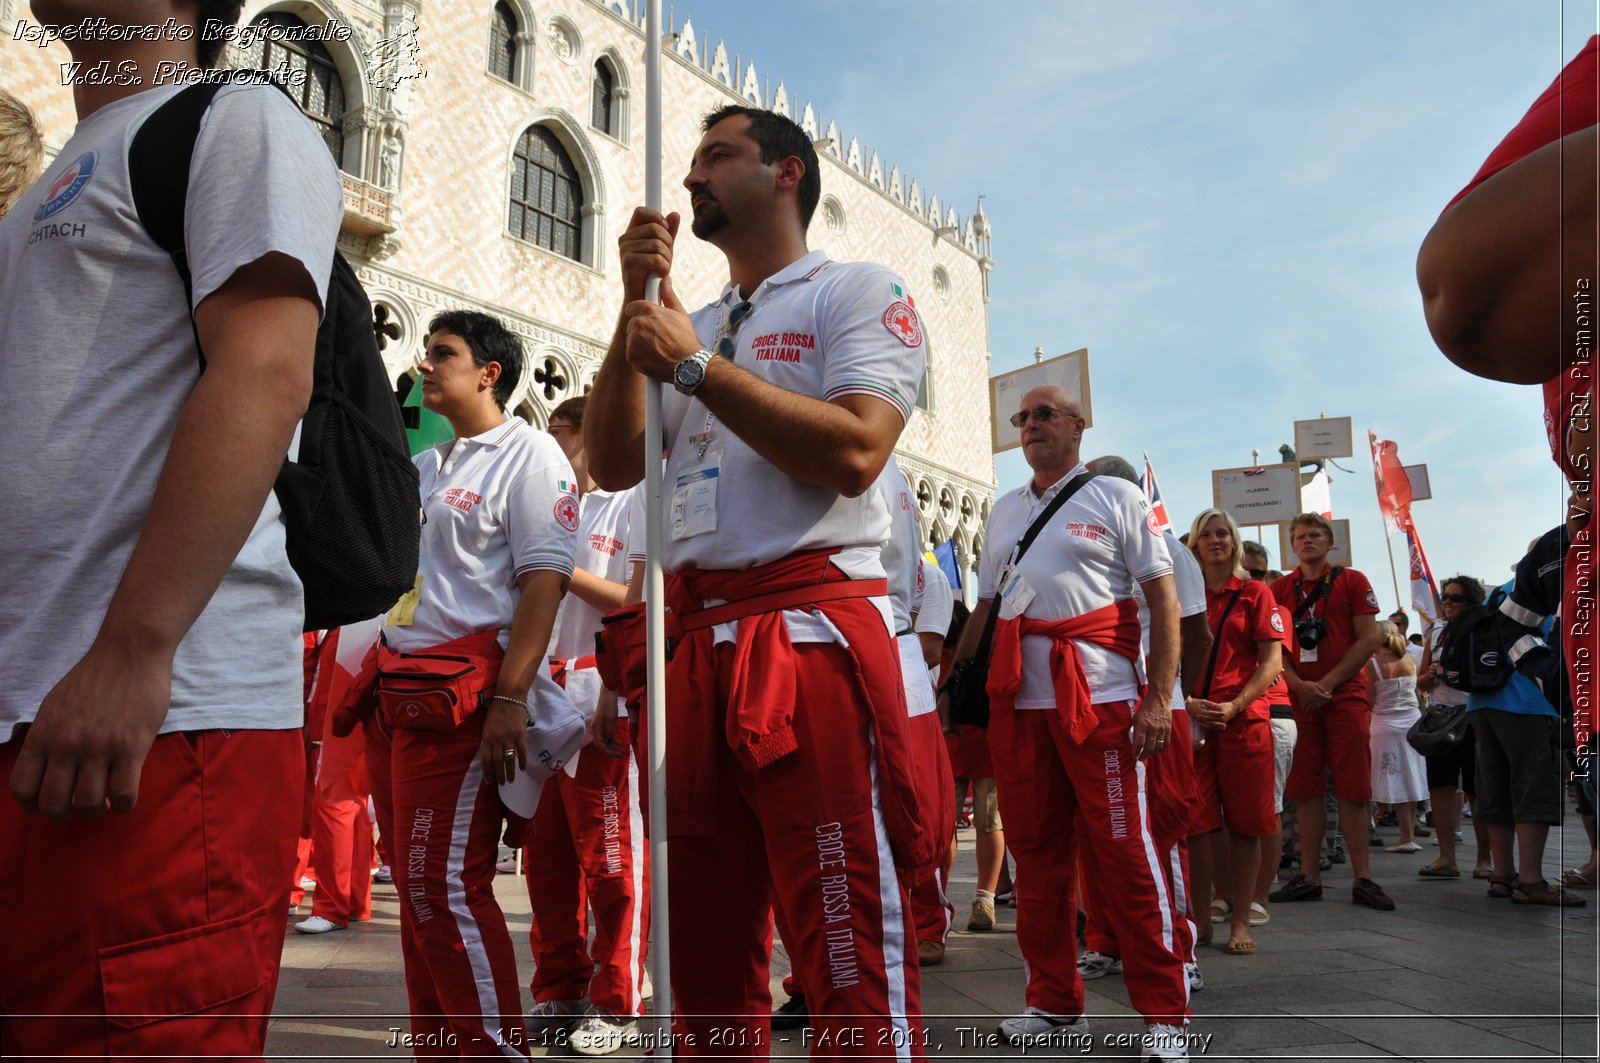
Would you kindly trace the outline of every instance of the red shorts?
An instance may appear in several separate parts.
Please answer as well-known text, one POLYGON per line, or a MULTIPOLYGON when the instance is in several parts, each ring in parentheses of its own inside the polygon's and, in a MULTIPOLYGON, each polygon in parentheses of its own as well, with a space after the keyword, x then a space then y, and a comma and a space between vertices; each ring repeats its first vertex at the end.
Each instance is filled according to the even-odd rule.
POLYGON ((1369 724, 1370 701, 1364 692, 1355 694, 1338 693, 1329 704, 1318 710, 1307 710, 1296 704, 1293 711, 1298 733, 1291 770, 1285 786, 1285 797, 1296 801, 1320 799, 1325 795, 1330 766, 1335 796, 1349 801, 1366 802, 1371 800, 1371 774, 1369 724))
POLYGON ((1199 793, 1190 830, 1194 834, 1210 833, 1226 827, 1231 833, 1246 836, 1264 836, 1278 829, 1278 820, 1274 812, 1274 754, 1269 720, 1240 715, 1221 731, 1208 731, 1206 743, 1194 753, 1195 771, 1199 793))

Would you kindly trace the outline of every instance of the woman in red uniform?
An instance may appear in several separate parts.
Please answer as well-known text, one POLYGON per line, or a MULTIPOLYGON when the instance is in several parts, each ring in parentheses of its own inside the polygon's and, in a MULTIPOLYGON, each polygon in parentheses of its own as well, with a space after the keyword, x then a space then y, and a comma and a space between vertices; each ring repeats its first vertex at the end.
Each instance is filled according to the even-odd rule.
MULTIPOLYGON (((1259 839, 1274 832, 1274 756, 1266 692, 1280 672, 1283 622, 1265 585, 1246 579, 1242 566, 1242 547, 1236 523, 1224 510, 1207 509, 1194 520, 1188 543, 1203 569, 1207 590, 1208 619, 1214 645, 1187 705, 1190 716, 1206 733, 1207 741, 1195 750, 1195 769, 1200 791, 1192 833, 1209 835, 1208 844, 1191 844, 1190 860, 1197 897, 1204 903, 1210 896, 1213 865, 1220 862, 1221 831, 1226 827, 1232 898, 1253 897, 1260 857, 1259 839)), ((1255 953, 1247 904, 1235 904, 1231 911, 1231 928, 1226 950, 1231 956, 1255 953)))

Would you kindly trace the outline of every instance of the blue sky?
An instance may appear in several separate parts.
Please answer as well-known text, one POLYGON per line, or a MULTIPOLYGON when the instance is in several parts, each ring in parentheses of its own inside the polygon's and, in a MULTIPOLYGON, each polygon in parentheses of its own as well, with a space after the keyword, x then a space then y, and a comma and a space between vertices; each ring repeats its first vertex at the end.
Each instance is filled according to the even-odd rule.
MULTIPOLYGON (((1176 525, 1210 504, 1210 470, 1273 458, 1299 418, 1351 415, 1359 452, 1334 479, 1334 515, 1351 519, 1356 566, 1369 574, 1386 611, 1395 604, 1365 446, 1366 426, 1397 442, 1405 463, 1427 462, 1436 496, 1413 510, 1436 576, 1462 571, 1502 579, 1529 539, 1559 522, 1565 489, 1545 444, 1538 390, 1477 380, 1439 356, 1426 331, 1414 278, 1415 251, 1437 214, 1596 27, 1596 3, 1547 0, 1342 0, 1334 5, 1261 0, 1015 0, 1011 2, 808 0, 782 6, 738 0, 684 0, 701 40, 720 38, 827 118, 966 214, 982 192, 995 231, 989 331, 995 372, 1026 365, 1036 344, 1051 354, 1090 348, 1097 427, 1086 437, 1085 454, 1150 452, 1176 525)), ((1024 481, 1027 466, 1015 452, 996 463, 1002 491, 1024 481)))

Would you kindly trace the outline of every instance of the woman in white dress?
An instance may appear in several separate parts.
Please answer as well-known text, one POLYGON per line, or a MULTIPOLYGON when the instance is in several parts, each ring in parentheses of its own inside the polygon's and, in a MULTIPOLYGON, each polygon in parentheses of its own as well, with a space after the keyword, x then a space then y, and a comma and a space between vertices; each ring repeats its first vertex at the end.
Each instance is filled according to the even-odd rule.
POLYGON ((1378 622, 1380 645, 1368 666, 1373 676, 1375 693, 1371 721, 1372 801, 1395 808, 1400 828, 1400 843, 1386 848, 1388 852, 1413 853, 1422 850, 1413 837, 1416 803, 1428 797, 1426 762, 1406 741, 1407 730, 1420 718, 1415 662, 1407 653, 1407 642, 1393 622, 1378 622))

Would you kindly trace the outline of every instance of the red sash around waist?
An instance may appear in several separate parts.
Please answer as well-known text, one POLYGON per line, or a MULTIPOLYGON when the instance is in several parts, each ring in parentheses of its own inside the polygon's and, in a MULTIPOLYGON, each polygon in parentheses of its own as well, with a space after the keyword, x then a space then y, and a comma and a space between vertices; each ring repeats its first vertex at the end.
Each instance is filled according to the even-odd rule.
POLYGON ((1026 636, 1051 637, 1050 670, 1057 710, 1074 741, 1081 744, 1095 729, 1092 696, 1074 640, 1084 640, 1137 662, 1142 637, 1134 600, 1125 599, 1083 615, 1051 622, 1023 616, 997 622, 987 687, 991 702, 1010 709, 1021 681, 1021 639, 1026 636))

